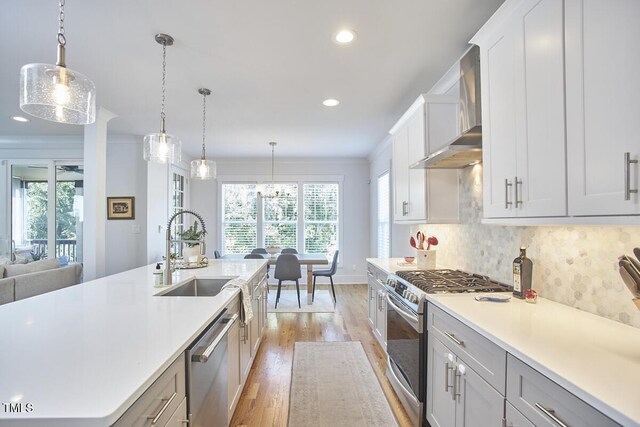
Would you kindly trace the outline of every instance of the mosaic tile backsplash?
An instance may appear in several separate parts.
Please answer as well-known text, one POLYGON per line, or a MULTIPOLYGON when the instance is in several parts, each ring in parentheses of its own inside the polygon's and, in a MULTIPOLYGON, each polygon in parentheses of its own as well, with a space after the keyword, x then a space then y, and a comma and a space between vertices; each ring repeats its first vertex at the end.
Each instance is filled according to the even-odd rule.
POLYGON ((486 275, 505 283, 512 284, 512 260, 518 256, 520 245, 527 246, 527 255, 534 261, 533 286, 540 296, 636 327, 640 327, 640 312, 631 300, 632 296, 622 281, 617 270, 617 258, 624 253, 631 255, 633 247, 640 247, 640 226, 617 227, 609 226, 507 226, 481 224, 482 212, 482 165, 462 169, 461 174, 462 185, 460 195, 462 224, 446 225, 422 225, 412 227, 413 235, 419 229, 428 236, 436 235, 440 242, 436 249, 438 265, 461 269, 486 275))

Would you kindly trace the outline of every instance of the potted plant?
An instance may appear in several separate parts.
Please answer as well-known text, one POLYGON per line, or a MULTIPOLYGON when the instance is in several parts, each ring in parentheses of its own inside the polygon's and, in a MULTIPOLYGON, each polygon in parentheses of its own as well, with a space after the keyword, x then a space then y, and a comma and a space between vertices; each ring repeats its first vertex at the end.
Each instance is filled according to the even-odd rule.
MULTIPOLYGON (((200 244, 196 242, 185 242, 186 247, 183 248, 183 259, 189 263, 201 263, 200 244)), ((196 220, 193 225, 178 234, 181 240, 196 241, 202 240, 206 234, 205 230, 199 228, 199 222, 196 220)))

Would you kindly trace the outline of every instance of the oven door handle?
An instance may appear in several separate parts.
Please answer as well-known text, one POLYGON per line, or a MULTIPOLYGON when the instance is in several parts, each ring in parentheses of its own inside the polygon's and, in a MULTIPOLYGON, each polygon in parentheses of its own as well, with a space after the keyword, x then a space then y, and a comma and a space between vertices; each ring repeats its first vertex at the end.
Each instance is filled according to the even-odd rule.
POLYGON ((401 380, 402 374, 397 374, 395 370, 394 363, 388 358, 387 365, 387 370, 391 372, 391 373, 402 390, 405 396, 411 400, 415 405, 419 405, 419 402, 413 392, 409 390, 409 386, 403 378, 401 380))
POLYGON ((390 296, 390 292, 386 294, 387 303, 391 305, 395 310, 399 314, 406 320, 411 323, 416 325, 417 328, 419 325, 419 321, 418 317, 409 313, 405 310, 393 302, 394 298, 390 296))

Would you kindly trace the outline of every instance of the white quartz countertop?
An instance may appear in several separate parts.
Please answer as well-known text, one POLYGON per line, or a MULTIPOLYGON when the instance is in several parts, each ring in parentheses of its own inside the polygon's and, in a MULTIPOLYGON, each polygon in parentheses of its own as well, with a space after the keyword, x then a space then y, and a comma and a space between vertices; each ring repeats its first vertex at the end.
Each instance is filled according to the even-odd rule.
MULTIPOLYGON (((154 288, 153 271, 155 264, 143 267, 31 298, 0 306, 0 425, 35 426, 108 426, 114 423, 206 327, 240 291, 228 289, 213 297, 163 297, 154 295, 169 288, 154 288), (23 413, 10 412, 2 405, 21 402, 23 413), (27 402, 33 410, 25 412, 27 402)), ((174 287, 192 278, 240 277, 250 281, 267 262, 263 260, 211 260, 207 269, 181 270, 174 274, 174 287)))
POLYGON ((418 269, 415 259, 413 263, 406 263, 403 258, 367 258, 366 261, 370 263, 376 267, 388 273, 395 273, 396 271, 407 270, 416 270, 418 269))
MULTIPOLYGON (((625 427, 635 426, 640 427, 640 329, 539 297, 537 304, 530 304, 514 297, 508 303, 477 302, 472 294, 427 294, 427 300, 447 312, 572 393, 625 427)), ((367 259, 367 261, 389 273, 398 271, 397 259, 367 259)))

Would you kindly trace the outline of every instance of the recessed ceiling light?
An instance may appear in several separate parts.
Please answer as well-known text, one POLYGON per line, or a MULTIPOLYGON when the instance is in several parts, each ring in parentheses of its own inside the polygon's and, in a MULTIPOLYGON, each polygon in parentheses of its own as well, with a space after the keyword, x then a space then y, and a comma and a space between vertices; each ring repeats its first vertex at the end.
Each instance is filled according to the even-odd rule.
POLYGON ((30 120, 26 118, 21 116, 13 116, 11 117, 14 121, 21 122, 27 122, 30 120))
POLYGON ((337 43, 342 45, 352 43, 357 38, 357 34, 353 30, 343 29, 336 33, 334 37, 334 41, 337 43))
POLYGON ((340 102, 338 100, 334 99, 327 99, 323 101, 323 105, 327 106, 328 107, 333 107, 339 105, 340 102))

